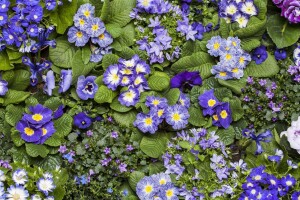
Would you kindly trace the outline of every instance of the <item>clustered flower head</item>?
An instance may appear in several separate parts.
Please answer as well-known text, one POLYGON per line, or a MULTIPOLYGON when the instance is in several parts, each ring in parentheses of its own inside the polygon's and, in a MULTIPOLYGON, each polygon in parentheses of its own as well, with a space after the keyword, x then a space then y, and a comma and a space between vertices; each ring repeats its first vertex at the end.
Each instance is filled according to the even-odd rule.
POLYGON ((160 15, 169 12, 172 6, 168 1, 162 0, 137 0, 137 5, 134 11, 135 13, 139 13, 146 12, 152 14, 158 14, 160 15))
POLYGON ((244 1, 240 0, 221 0, 219 4, 219 16, 223 18, 229 23, 237 22, 238 23, 240 28, 242 28, 246 27, 249 20, 251 16, 254 16, 258 14, 258 10, 256 6, 255 5, 253 0, 248 0, 244 1))
MULTIPOLYGON (((243 183, 242 187, 244 191, 242 191, 244 192, 240 195, 239 200, 253 199, 278 199, 286 196, 289 191, 294 191, 292 190, 296 183, 296 179, 291 175, 289 174, 280 178, 277 177, 272 174, 267 173, 264 166, 258 166, 260 167, 253 168, 247 178, 247 182, 243 183)), ((291 195, 293 200, 297 200, 297 197, 300 197, 299 192, 293 192, 295 193, 291 195), (294 199, 293 196, 297 196, 294 199)))
POLYGON ((282 16, 289 20, 290 23, 299 23, 300 21, 299 11, 300 7, 300 2, 297 0, 273 0, 273 2, 277 7, 281 9, 281 16, 282 16))
POLYGON ((68 32, 68 41, 71 43, 75 43, 75 46, 82 47, 86 45, 90 40, 93 45, 91 45, 92 54, 89 61, 96 62, 100 62, 105 54, 111 53, 111 49, 110 44, 112 44, 113 40, 112 36, 107 32, 104 24, 99 17, 94 17, 95 11, 95 7, 88 3, 80 6, 78 10, 73 19, 75 25, 70 28, 68 32))
POLYGON ((106 86, 112 90, 116 90, 118 86, 127 87, 128 90, 122 91, 118 99, 121 104, 127 106, 133 106, 139 101, 140 95, 144 91, 149 89, 147 81, 145 76, 150 74, 150 66, 137 55, 134 55, 131 59, 127 60, 123 59, 119 59, 119 61, 117 64, 111 65, 107 68, 103 76, 103 81, 106 86))
POLYGON ((47 108, 40 104, 35 105, 37 106, 30 106, 29 109, 31 113, 31 114, 24 113, 22 119, 17 123, 16 128, 20 133, 21 134, 21 138, 27 142, 38 144, 42 144, 50 137, 55 133, 54 123, 52 122, 53 116, 52 117, 53 112, 51 109, 47 108))
POLYGON ((136 192, 138 196, 141 200, 158 199, 165 199, 176 200, 180 199, 178 197, 179 193, 178 188, 174 186, 169 175, 162 173, 158 174, 156 174, 142 178, 137 184, 136 188, 136 192))
POLYGON ((292 148, 296 150, 300 155, 300 115, 297 120, 292 122, 290 127, 285 131, 281 133, 281 137, 286 136, 289 143, 291 147, 292 148))
POLYGON ((0 32, 2 33, 2 37, 0 39, 0 51, 4 49, 8 45, 14 45, 19 48, 20 52, 36 52, 38 48, 36 47, 41 47, 43 42, 45 46, 48 45, 55 47, 55 40, 45 42, 46 39, 52 31, 54 27, 45 28, 40 25, 43 15, 43 9, 40 4, 40 0, 30 1, 23 0, 17 1, 16 5, 12 9, 14 14, 8 14, 10 7, 10 0, 2 0, 0 3, 0 32))
MULTIPOLYGON (((13 172, 12 173, 12 177, 13 184, 6 188, 6 192, 5 189, 4 182, 8 177, 4 173, 1 169, 0 171, 0 199, 18 199, 23 200, 28 199, 30 195, 27 189, 28 185, 26 184, 29 180, 27 171, 24 169, 18 169, 13 172)), ((54 183, 53 176, 52 174, 47 172, 42 175, 36 183, 37 189, 37 191, 44 193, 45 197, 44 199, 47 200, 54 200, 54 197, 48 195, 57 187, 54 183)), ((42 198, 39 194, 35 194, 31 196, 31 199, 40 199, 42 198)), ((32 187, 33 185, 29 186, 32 187)))
POLYGON ((181 93, 181 94, 176 105, 169 106, 166 98, 164 98, 153 96, 147 96, 145 104, 151 110, 147 114, 141 113, 138 114, 134 123, 135 128, 136 127, 144 133, 150 132, 148 133, 154 134, 158 130, 158 126, 165 120, 167 124, 171 125, 174 130, 179 130, 185 128, 188 123, 189 116, 188 109, 190 105, 190 100, 185 94, 181 93))
POLYGON ((244 70, 251 59, 250 55, 243 50, 240 45, 241 41, 236 37, 228 37, 227 40, 222 38, 219 36, 213 36, 208 42, 206 46, 208 49, 208 53, 213 56, 218 57, 219 55, 220 59, 217 65, 214 65, 211 70, 211 73, 217 77, 224 80, 233 79, 240 79, 244 74, 244 70))
POLYGON ((203 115, 206 116, 212 116, 213 120, 213 125, 227 129, 230 125, 232 121, 232 119, 230 105, 228 102, 220 102, 214 95, 214 90, 212 89, 207 91, 206 91, 201 95, 198 98, 200 106, 203 108, 203 115))

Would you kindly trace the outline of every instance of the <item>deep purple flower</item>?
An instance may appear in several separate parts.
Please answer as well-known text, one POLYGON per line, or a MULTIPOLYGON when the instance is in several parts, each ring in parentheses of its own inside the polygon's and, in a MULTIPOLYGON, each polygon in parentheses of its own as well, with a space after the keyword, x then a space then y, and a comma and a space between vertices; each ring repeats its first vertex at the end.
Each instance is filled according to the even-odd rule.
POLYGON ((85 129, 89 127, 91 125, 92 121, 92 119, 83 112, 82 112, 78 113, 78 114, 74 116, 74 125, 79 128, 81 129, 85 129))
POLYGON ((228 102, 220 104, 216 108, 216 113, 214 116, 213 114, 214 124, 214 125, 225 128, 226 130, 229 127, 232 121, 232 119, 230 105, 228 102), (215 115, 216 115, 218 116, 216 117, 215 115))
POLYGON ((192 87, 196 85, 200 85, 202 84, 202 80, 200 76, 199 72, 192 72, 184 71, 174 76, 171 80, 171 88, 181 88, 179 89, 183 90, 184 86, 187 85, 192 87))
POLYGON ((218 100, 214 95, 214 90, 212 89, 207 91, 206 91, 201 95, 198 97, 199 103, 202 108, 204 108, 203 113, 204 116, 209 115, 209 116, 213 115, 215 111, 214 108, 219 105, 220 102, 218 100))
POLYGON ((132 151, 134 148, 133 149, 132 145, 126 145, 126 150, 128 151, 132 151))
POLYGON ((110 154, 111 149, 108 147, 107 146, 104 150, 104 152, 106 155, 110 154))
POLYGON ((287 56, 287 52, 283 49, 279 49, 277 47, 274 53, 276 61, 277 60, 284 60, 287 56))
POLYGON ((283 16, 289 20, 289 22, 294 23, 299 23, 300 21, 299 8, 300 10, 300 1, 298 0, 284 0, 281 9, 281 16, 283 16))
POLYGON ((253 51, 251 56, 252 60, 254 60, 258 65, 262 63, 267 59, 268 55, 267 50, 266 52, 266 48, 265 46, 262 46, 258 47, 253 51))
POLYGON ((89 76, 85 78, 82 74, 81 76, 78 77, 77 87, 76 91, 78 96, 83 100, 86 100, 90 98, 94 98, 95 94, 98 89, 98 85, 95 82, 96 76, 89 76))
POLYGON ((17 123, 16 128, 21 134, 21 138, 27 142, 29 142, 31 143, 39 141, 43 133, 41 128, 36 128, 32 125, 27 122, 27 121, 22 120, 17 123))

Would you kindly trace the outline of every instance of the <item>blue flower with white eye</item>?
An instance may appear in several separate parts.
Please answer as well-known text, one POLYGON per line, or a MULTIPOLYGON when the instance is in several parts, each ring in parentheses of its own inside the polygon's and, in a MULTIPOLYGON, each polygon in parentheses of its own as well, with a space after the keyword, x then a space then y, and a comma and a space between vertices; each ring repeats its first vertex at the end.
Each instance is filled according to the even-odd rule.
POLYGON ((117 90, 116 89, 120 84, 122 79, 122 75, 120 73, 120 69, 118 64, 113 64, 115 65, 110 65, 106 70, 103 76, 103 81, 105 85, 109 88, 113 90, 117 90))
POLYGON ((134 88, 129 88, 128 90, 121 93, 118 99, 121 104, 127 106, 127 107, 136 105, 136 104, 139 100, 140 94, 138 90, 134 88))
POLYGON ((187 108, 183 106, 179 105, 172 105, 174 106, 169 106, 166 111, 166 117, 165 115, 166 121, 167 123, 172 126, 173 129, 178 130, 185 128, 188 123, 188 120, 190 116, 187 108))
POLYGON ((145 10, 146 12, 150 12, 153 8, 155 6, 156 2, 155 0, 137 0, 137 8, 139 8, 145 10))
POLYGON ((39 30, 37 24, 32 24, 27 27, 26 31, 30 37, 37 37, 38 36, 39 30))
POLYGON ((12 178, 16 185, 26 185, 24 184, 28 181, 27 172, 23 169, 19 169, 15 171, 14 171, 12 175, 12 178))
POLYGON ((153 134, 158 130, 159 120, 155 113, 153 112, 148 113, 150 114, 145 114, 141 113, 137 114, 136 119, 133 124, 136 127, 144 133, 150 132, 149 133, 153 134))
POLYGON ((45 0, 45 5, 47 10, 54 10, 56 6, 56 0, 45 0))
POLYGON ((70 43, 74 43, 75 41, 75 46, 81 47, 86 45, 86 44, 89 40, 89 36, 83 31, 80 30, 75 27, 71 27, 68 32, 67 34, 68 36, 68 40, 70 43))
POLYGON ((11 185, 7 190, 6 199, 11 200, 15 199, 15 197, 19 197, 16 199, 25 200, 29 197, 29 193, 28 192, 25 188, 24 186, 17 186, 11 185))
POLYGON ((30 6, 35 6, 39 4, 40 0, 25 0, 27 1, 23 1, 25 5, 30 6))
POLYGON ((0 27, 5 25, 6 24, 8 20, 8 16, 7 13, 1 13, 0 11, 0 27))
POLYGON ((1 30, 3 31, 2 32, 3 38, 5 41, 7 45, 13 45, 15 43, 16 37, 16 36, 11 29, 5 28, 1 30))
POLYGON ((78 13, 74 15, 73 19, 75 27, 76 27, 81 30, 84 31, 86 30, 88 23, 88 18, 83 15, 81 15, 78 13))
POLYGON ((77 12, 78 15, 82 15, 86 17, 88 19, 93 17, 95 12, 95 7, 92 5, 88 3, 86 4, 81 5, 77 12))
POLYGON ((29 21, 33 22, 38 23, 42 20, 43 14, 43 8, 41 6, 37 5, 37 6, 32 7, 30 12, 28 16, 26 16, 26 19, 29 21))
POLYGON ((296 184, 296 179, 292 176, 290 174, 286 175, 288 176, 282 177, 281 181, 280 181, 282 186, 283 186, 288 190, 296 184))
POLYGON ((108 45, 112 44, 113 40, 112 36, 106 31, 105 32, 101 34, 97 37, 93 37, 92 40, 92 41, 94 44, 98 44, 99 46, 104 48, 105 47, 110 46, 108 45))
POLYGON ((89 76, 85 78, 82 74, 81 76, 78 77, 77 86, 76 92, 80 99, 85 100, 89 99, 89 98, 93 99, 98 89, 98 85, 95 82, 96 76, 89 76))
POLYGON ((10 2, 9 0, 0 0, 0 13, 5 13, 9 10, 10 2))
POLYGON ((104 23, 99 19, 101 18, 93 18, 88 20, 88 24, 86 29, 86 33, 91 37, 98 37, 105 32, 105 28, 104 23))
POLYGON ((213 56, 218 57, 216 56, 220 56, 221 52, 224 51, 225 43, 227 41, 219 36, 215 36, 211 38, 208 42, 206 46, 208 49, 208 53, 213 56))

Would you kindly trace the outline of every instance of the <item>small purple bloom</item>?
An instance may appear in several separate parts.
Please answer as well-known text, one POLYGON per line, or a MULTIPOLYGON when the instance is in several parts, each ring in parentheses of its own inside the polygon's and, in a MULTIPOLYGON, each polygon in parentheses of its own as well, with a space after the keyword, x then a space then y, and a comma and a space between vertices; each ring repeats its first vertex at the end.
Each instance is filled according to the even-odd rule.
POLYGON ((79 128, 81 129, 85 129, 89 127, 90 127, 91 123, 92 123, 92 119, 83 112, 80 112, 80 113, 74 116, 74 125, 79 128))
POLYGON ((111 132, 111 137, 115 139, 118 138, 118 133, 116 131, 112 131, 114 132, 111 132))
POLYGON ((253 59, 256 63, 256 64, 260 65, 262 63, 267 59, 268 55, 267 51, 265 46, 259 46, 261 47, 257 47, 252 53, 252 57, 251 55, 252 61, 253 59))

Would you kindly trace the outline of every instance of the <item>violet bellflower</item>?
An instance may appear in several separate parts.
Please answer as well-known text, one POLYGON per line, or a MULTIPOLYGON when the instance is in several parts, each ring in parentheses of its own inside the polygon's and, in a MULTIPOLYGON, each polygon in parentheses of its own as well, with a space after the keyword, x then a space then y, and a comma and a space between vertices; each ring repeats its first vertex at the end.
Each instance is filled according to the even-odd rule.
POLYGON ((202 83, 202 79, 199 73, 200 72, 192 72, 184 71, 174 76, 171 80, 171 88, 178 88, 181 90, 183 90, 186 85, 192 87, 197 85, 201 85, 202 83))
POLYGON ((93 99, 97 90, 98 90, 98 86, 95 82, 96 76, 89 76, 85 78, 83 75, 78 77, 77 88, 76 90, 77 94, 80 98, 80 99, 85 100, 89 99, 89 98, 93 99))

